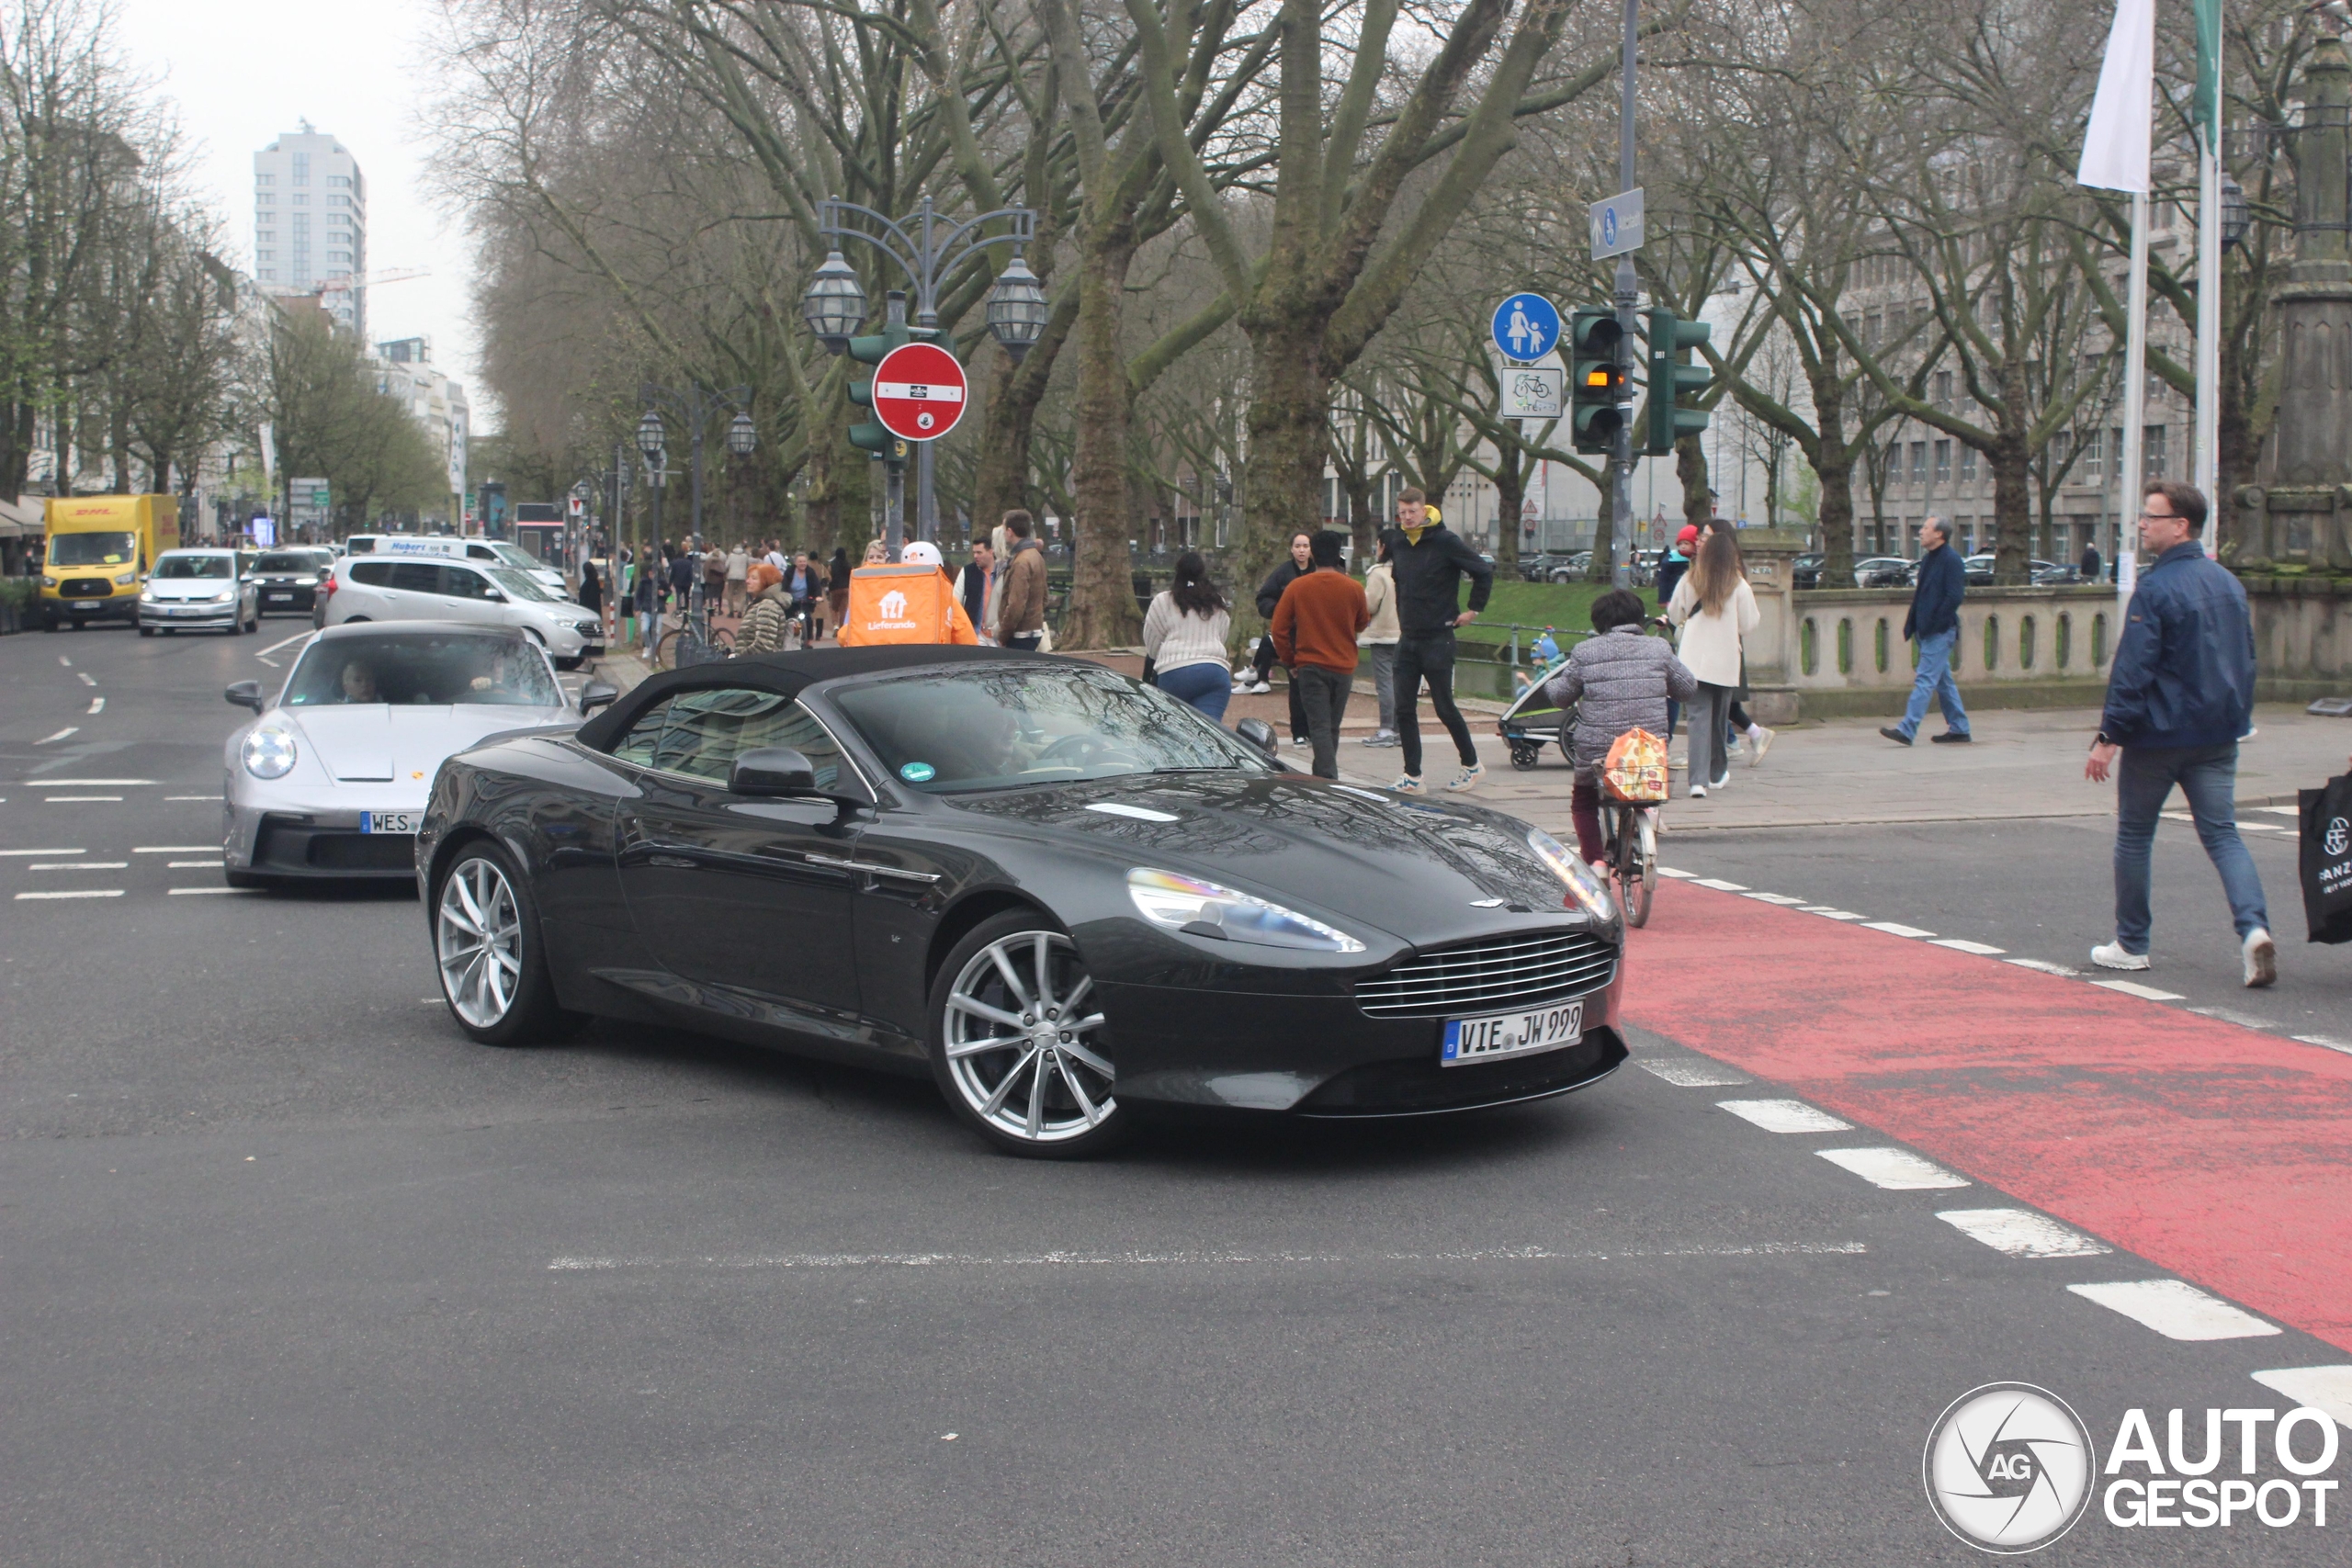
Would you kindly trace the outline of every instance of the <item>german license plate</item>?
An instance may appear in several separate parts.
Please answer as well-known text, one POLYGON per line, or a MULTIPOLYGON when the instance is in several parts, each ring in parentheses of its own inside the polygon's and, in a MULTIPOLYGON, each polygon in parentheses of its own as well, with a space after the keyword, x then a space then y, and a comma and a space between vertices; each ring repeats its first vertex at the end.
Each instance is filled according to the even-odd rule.
POLYGON ((272 602, 289 602, 293 594, 289 592, 269 592, 266 597, 272 602))
POLYGON ((418 830, 420 814, 413 812, 369 812, 361 814, 361 829, 363 833, 414 835, 418 830))
POLYGON ((1446 1021, 1440 1065, 1449 1066, 1549 1051, 1574 1044, 1581 1039, 1582 999, 1497 1014, 1446 1021))
POLYGON ((74 601, 73 608, 79 610, 96 610, 103 607, 103 602, 95 600, 74 601))

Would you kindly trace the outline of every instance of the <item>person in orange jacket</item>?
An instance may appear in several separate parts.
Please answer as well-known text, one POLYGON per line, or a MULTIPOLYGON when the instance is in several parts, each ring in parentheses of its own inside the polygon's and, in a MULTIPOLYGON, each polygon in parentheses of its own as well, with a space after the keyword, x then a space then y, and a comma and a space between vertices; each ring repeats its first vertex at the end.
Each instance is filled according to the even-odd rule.
POLYGON ((919 540, 903 547, 900 568, 862 568, 851 573, 853 591, 850 611, 840 628, 837 639, 839 646, 863 646, 871 644, 931 642, 950 645, 977 646, 978 639, 974 626, 960 602, 935 545, 919 540), (860 596, 854 592, 858 581, 873 575, 903 575, 903 567, 929 566, 937 573, 941 585, 938 635, 874 635, 860 612, 860 596))

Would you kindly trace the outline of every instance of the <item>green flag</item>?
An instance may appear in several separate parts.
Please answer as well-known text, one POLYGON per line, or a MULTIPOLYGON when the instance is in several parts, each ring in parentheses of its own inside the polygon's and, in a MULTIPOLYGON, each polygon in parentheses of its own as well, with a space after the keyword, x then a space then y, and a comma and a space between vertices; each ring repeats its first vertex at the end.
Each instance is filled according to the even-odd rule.
POLYGON ((2194 123, 2209 146, 2219 148, 2222 113, 2220 72, 2222 18, 2221 0, 2193 0, 2197 44, 2197 75, 2193 111, 2194 123))

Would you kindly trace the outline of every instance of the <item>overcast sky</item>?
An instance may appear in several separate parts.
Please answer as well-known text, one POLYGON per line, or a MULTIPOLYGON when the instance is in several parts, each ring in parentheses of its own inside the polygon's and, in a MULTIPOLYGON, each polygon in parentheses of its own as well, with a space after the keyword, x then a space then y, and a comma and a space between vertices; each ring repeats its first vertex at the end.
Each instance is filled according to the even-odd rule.
POLYGON ((486 400, 477 391, 469 295, 469 246, 457 223, 445 221, 424 199, 419 112, 433 86, 421 63, 433 6, 422 0, 119 0, 122 40, 137 65, 159 73, 193 143, 198 189, 226 221, 234 265, 250 271, 253 264, 252 155, 305 117, 356 156, 368 184, 368 271, 422 266, 432 276, 369 289, 368 304, 370 340, 429 335, 435 363, 465 382, 479 415, 486 400))

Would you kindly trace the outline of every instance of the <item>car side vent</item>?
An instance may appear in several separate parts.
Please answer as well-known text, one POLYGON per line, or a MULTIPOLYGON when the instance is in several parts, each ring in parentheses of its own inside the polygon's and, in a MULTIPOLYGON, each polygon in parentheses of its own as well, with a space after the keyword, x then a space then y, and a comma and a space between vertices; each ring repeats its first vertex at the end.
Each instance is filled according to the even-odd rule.
POLYGON ((1357 983, 1356 993, 1361 1010, 1373 1017, 1440 1017, 1500 1010, 1586 993, 1607 986, 1614 976, 1617 950, 1588 931, 1571 931, 1496 939, 1426 952, 1383 975, 1357 983))

